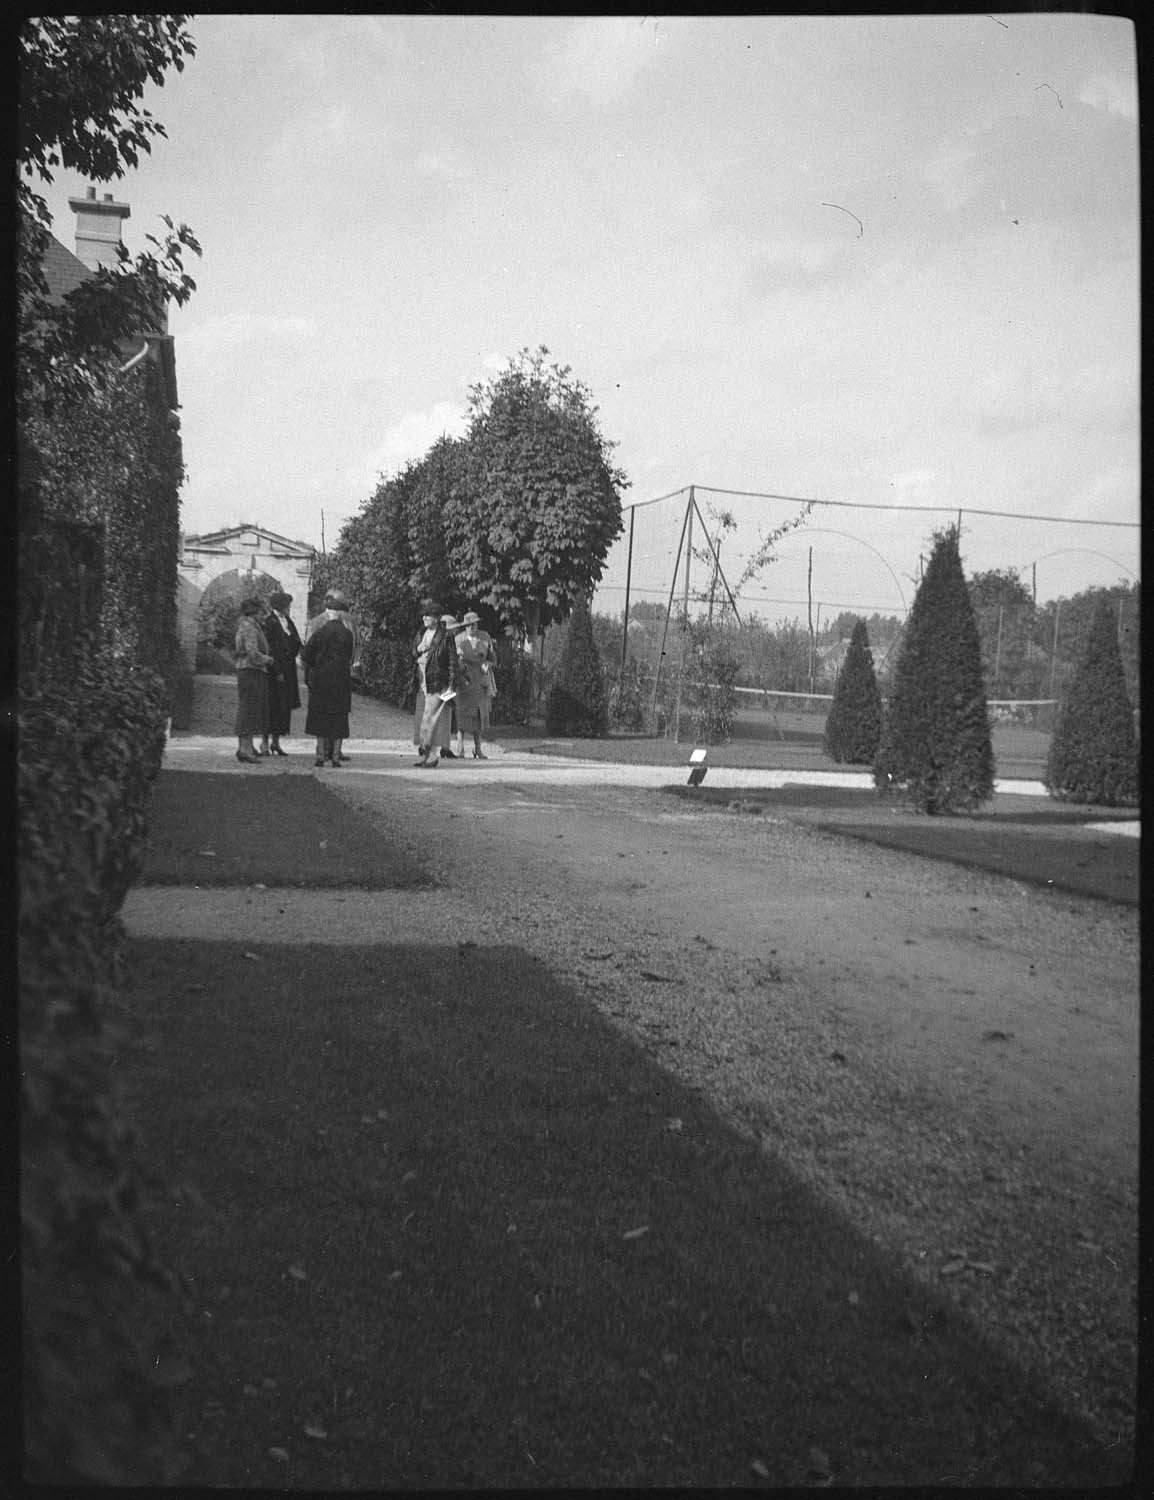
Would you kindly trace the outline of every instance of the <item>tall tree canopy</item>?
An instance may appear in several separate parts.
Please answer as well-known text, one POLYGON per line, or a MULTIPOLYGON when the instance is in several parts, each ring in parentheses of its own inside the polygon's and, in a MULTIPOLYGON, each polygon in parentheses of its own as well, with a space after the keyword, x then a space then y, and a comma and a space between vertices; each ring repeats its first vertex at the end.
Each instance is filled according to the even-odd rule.
POLYGON ((534 633, 550 622, 566 618, 578 598, 587 598, 601 574, 610 546, 623 529, 620 494, 629 480, 611 461, 612 445, 601 434, 590 392, 566 366, 546 363, 549 352, 543 345, 535 353, 523 348, 505 371, 488 382, 475 385, 470 394, 465 473, 456 485, 444 518, 447 557, 454 580, 466 596, 493 607, 504 620, 534 633))
POLYGON ((97 271, 59 305, 52 304, 42 268, 52 219, 36 183, 52 183, 56 169, 79 173, 95 181, 110 181, 135 166, 164 128, 140 102, 148 82, 161 86, 170 67, 180 71, 196 48, 186 26, 188 16, 94 15, 86 16, 40 16, 23 21, 18 34, 18 226, 17 283, 19 314, 17 346, 21 406, 52 404, 57 398, 82 395, 107 383, 124 341, 161 326, 167 303, 184 304, 196 286, 183 267, 184 251, 201 252, 192 230, 165 217, 165 238, 146 237, 153 248, 131 259, 122 247, 119 267, 97 271))

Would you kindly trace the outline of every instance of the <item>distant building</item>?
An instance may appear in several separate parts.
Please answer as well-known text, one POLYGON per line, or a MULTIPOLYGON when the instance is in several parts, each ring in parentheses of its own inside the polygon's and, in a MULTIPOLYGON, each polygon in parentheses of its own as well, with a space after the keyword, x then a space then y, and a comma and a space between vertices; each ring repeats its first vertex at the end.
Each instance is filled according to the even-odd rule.
POLYGON ((282 536, 256 523, 243 523, 202 535, 183 535, 178 563, 178 636, 187 661, 195 667, 197 640, 197 619, 200 603, 209 588, 220 579, 265 576, 274 579, 282 590, 294 597, 290 613, 303 639, 307 621, 308 596, 317 550, 309 544, 282 536))

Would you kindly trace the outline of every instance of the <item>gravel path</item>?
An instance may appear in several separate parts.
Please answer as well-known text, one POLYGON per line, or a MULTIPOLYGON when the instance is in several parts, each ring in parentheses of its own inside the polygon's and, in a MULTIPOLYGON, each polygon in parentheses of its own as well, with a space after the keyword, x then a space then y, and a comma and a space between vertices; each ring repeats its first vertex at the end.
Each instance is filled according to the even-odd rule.
MULTIPOLYGON (((554 777, 532 756, 511 778, 477 765, 428 773, 331 776, 327 784, 387 837, 432 864, 442 889, 431 892, 266 892, 134 890, 123 913, 129 930, 152 936, 231 935, 230 922, 269 942, 408 941, 418 919, 424 931, 466 930, 477 943, 518 943, 544 960, 669 1071, 701 1091, 728 1121, 782 1158, 907 1270, 976 1322, 990 1342, 1041 1377, 1122 1456, 1132 1446, 1137 1323, 1138 913, 827 836, 787 818, 741 818, 670 807, 643 787, 599 786, 591 776, 554 777)), ((186 737, 185 764, 207 768, 186 737)))

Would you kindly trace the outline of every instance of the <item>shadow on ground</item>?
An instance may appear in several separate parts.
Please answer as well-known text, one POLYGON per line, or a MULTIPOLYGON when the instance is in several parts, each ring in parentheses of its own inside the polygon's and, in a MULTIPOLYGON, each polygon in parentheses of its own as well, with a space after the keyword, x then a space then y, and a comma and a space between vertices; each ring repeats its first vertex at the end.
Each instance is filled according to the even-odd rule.
POLYGON ((1109 1455, 951 1314, 918 1289, 777 1163, 730 1130, 699 1096, 668 1076, 539 962, 515 947, 371 946, 348 948, 132 940, 127 1008, 140 1038, 119 1062, 147 1158, 174 1188, 172 1201, 150 1212, 161 1251, 189 1275, 193 1301, 169 1331, 187 1352, 185 1485, 295 1489, 798 1485, 1098 1485, 1119 1479, 1109 1455))
POLYGON ((433 884, 431 874, 392 841, 385 839, 315 778, 279 775, 272 768, 263 768, 247 775, 225 776, 209 772, 165 771, 154 784, 149 811, 149 833, 140 881, 152 885, 237 886, 255 884, 301 888, 411 889, 433 884))

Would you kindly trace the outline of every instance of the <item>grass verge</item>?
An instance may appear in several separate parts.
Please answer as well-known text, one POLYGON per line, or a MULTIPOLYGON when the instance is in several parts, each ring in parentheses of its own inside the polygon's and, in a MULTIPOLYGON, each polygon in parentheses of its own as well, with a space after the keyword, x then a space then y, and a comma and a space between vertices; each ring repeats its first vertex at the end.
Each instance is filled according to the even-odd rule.
POLYGON ((515 947, 331 947, 133 940, 128 1004, 141 1038, 120 1064, 147 1154, 174 1189, 172 1201, 152 1211, 159 1244, 190 1278, 191 1298, 172 1331, 187 1351, 185 1485, 287 1489, 859 1485, 1098 1485, 1118 1480, 1108 1453, 792 1177, 787 1168, 732 1132, 699 1097, 665 1074, 536 960, 515 947))
POLYGON ((786 810, 823 831, 1077 895, 1129 905, 1139 904, 1139 838, 1095 831, 1085 826, 1092 822, 1133 822, 1134 813, 1046 804, 1036 808, 1025 805, 1038 800, 1015 796, 996 797, 992 809, 966 818, 928 817, 879 800, 872 790, 801 785, 776 789, 703 787, 671 786, 663 790, 691 805, 747 814, 786 810))
POLYGON ((238 886, 260 883, 270 886, 324 888, 340 887, 408 889, 433 884, 431 873, 372 830, 368 824, 314 778, 280 775, 270 770, 232 776, 215 773, 165 770, 153 787, 149 812, 149 836, 139 883, 159 885, 238 886))

